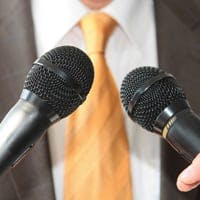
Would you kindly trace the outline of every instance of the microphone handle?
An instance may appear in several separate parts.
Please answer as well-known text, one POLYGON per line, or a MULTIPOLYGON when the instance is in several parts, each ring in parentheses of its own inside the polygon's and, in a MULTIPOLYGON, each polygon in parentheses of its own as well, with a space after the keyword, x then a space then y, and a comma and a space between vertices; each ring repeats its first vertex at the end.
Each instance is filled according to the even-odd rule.
POLYGON ((3 120, 0 125, 0 174, 7 168, 16 164, 31 148, 35 143, 37 139, 41 137, 44 131, 50 126, 52 122, 50 121, 45 113, 40 110, 33 104, 23 99, 19 99, 18 101, 7 114, 3 120))
POLYGON ((174 147, 177 152, 181 154, 181 156, 189 162, 191 163, 192 161, 200 151, 200 117, 196 114, 190 109, 189 108, 179 112, 170 119, 164 129, 163 128, 163 133, 166 140, 174 147))

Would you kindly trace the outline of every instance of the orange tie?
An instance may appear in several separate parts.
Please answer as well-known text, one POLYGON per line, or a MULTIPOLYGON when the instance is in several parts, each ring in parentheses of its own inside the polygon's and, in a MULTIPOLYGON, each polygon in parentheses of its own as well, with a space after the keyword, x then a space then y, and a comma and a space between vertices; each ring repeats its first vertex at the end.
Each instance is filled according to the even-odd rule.
POLYGON ((132 199, 128 142, 127 141, 123 116, 120 101, 119 94, 112 76, 107 65, 104 54, 106 43, 116 24, 116 21, 106 14, 98 12, 93 12, 83 17, 79 24, 84 36, 86 45, 87 52, 93 62, 95 74, 94 82, 90 92, 84 104, 75 112, 71 115, 68 121, 66 137, 67 137, 65 171, 65 184, 64 186, 65 200, 128 200, 132 199))

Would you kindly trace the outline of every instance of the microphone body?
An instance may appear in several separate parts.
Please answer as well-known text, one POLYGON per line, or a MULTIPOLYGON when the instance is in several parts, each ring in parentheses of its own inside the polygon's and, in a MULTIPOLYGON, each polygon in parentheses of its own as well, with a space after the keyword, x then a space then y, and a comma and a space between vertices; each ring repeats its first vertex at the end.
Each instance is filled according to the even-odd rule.
POLYGON ((189 102, 182 101, 178 101, 180 102, 173 103, 169 106, 165 108, 163 112, 162 111, 156 120, 153 128, 155 132, 162 136, 183 158, 189 162, 193 162, 192 161, 200 151, 200 117, 195 113, 193 111, 190 107, 188 103, 189 102))
POLYGON ((19 100, 16 104, 8 113, 2 122, 0 126, 0 133, 1 131, 0 138, 0 173, 4 171, 8 166, 15 166, 20 159, 29 151, 36 141, 50 124, 49 120, 32 105, 28 102, 21 100, 19 100))
POLYGON ((34 145, 35 143, 42 135, 47 128, 58 119, 56 115, 50 117, 46 114, 49 114, 48 110, 50 111, 47 105, 38 97, 34 94, 26 90, 23 90, 21 97, 15 105, 11 109, 4 118, 0 125, 0 173, 4 171, 10 165, 14 167, 27 153, 34 145))

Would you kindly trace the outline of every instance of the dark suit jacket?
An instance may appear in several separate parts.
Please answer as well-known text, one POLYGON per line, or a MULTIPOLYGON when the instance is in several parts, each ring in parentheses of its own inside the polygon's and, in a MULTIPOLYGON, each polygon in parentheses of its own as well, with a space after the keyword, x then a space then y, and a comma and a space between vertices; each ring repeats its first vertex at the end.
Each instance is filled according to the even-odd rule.
MULTIPOLYGON (((179 83, 184 89, 190 103, 196 113, 200 113, 200 107, 199 103, 200 97, 199 92, 200 78, 200 0, 155 0, 155 16, 157 28, 158 52, 159 63, 160 67, 176 76, 179 83)), ((21 91, 25 77, 32 63, 36 57, 33 32, 33 26, 30 11, 30 2, 26 0, 13 0, 12 2, 4 0, 0 0, 0 67, 1 71, 0 76, 0 120, 17 100, 21 91)), ((46 137, 37 144, 33 150, 15 169, 9 170, 0 176, 0 200, 54 200, 55 198, 52 181, 51 166, 48 149, 48 142, 46 137)), ((185 168, 188 164, 164 141, 162 141, 161 150, 161 163, 162 167, 161 174, 161 200, 200 200, 200 188, 188 193, 184 193, 178 192, 175 185, 177 176, 181 170, 185 168)))

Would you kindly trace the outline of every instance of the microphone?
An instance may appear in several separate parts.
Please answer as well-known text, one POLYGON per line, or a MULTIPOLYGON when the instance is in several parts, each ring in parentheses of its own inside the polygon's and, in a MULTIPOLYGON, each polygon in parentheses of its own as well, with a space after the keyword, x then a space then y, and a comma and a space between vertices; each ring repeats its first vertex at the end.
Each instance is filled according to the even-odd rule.
POLYGON ((178 84, 174 76, 159 69, 152 67, 148 67, 139 67, 127 74, 122 83, 120 92, 122 103, 130 118, 148 131, 156 133, 161 136, 185 159, 190 163, 200 151, 200 117, 196 114, 192 110, 182 88, 178 84))
POLYGON ((26 78, 20 98, 7 114, 0 125, 0 173, 2 173, 6 168, 15 166, 26 154, 34 145, 39 138, 43 135, 43 133, 49 126, 72 113, 80 105, 84 102, 93 82, 94 72, 92 63, 87 55, 82 51, 75 47, 69 46, 62 46, 53 49, 43 55, 33 63, 32 67, 28 73, 26 78))

